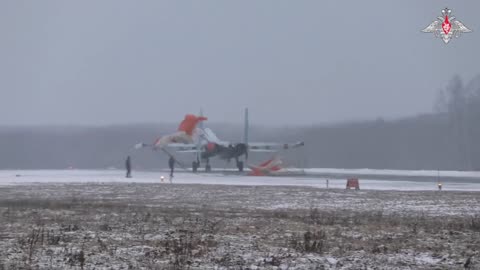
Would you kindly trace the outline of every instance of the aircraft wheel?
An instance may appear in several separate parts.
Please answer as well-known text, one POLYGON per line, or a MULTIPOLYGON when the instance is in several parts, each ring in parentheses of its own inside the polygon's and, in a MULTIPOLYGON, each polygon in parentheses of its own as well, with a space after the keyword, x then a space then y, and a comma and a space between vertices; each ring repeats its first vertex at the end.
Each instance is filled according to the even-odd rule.
POLYGON ((244 166, 243 162, 241 161, 240 160, 237 164, 237 169, 238 167, 239 172, 243 172, 244 166))
POLYGON ((198 163, 194 161, 192 163, 192 168, 193 172, 197 172, 198 167, 198 163))
POLYGON ((206 172, 211 172, 211 166, 210 165, 206 165, 206 169, 205 167, 206 172))

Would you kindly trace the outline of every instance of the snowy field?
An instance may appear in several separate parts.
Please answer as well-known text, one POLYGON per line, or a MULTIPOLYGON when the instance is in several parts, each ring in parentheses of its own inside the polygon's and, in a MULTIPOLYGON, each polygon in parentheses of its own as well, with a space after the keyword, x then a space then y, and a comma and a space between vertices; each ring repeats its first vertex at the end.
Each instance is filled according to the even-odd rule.
MULTIPOLYGON (((122 183, 160 183, 161 175, 168 181, 168 172, 156 172, 134 171, 133 178, 128 179, 124 178, 124 171, 118 170, 29 170, 22 171, 9 170, 0 172, 0 185, 24 184, 29 183, 111 183, 115 182, 122 183)), ((326 188, 326 179, 329 179, 329 188, 345 188, 346 178, 301 176, 295 177, 257 177, 241 175, 224 175, 220 173, 201 174, 195 174, 183 172, 176 172, 172 182, 182 184, 210 184, 233 185, 265 185, 288 186, 308 186, 320 188, 326 188)), ((362 178, 359 171, 361 189, 374 190, 437 190, 437 172, 413 171, 389 171, 395 178, 384 180, 362 178), (415 179, 409 178, 413 175, 427 176, 433 174, 430 178, 415 179), (401 178, 405 174, 405 179, 401 178)), ((441 182, 444 190, 473 191, 480 191, 480 178, 474 178, 475 172, 467 172, 463 175, 459 172, 442 172, 441 182), (461 175, 468 178, 455 178, 461 175)), ((370 170, 362 172, 368 174, 385 174, 384 170, 370 170)), ((336 173, 355 173, 350 170, 343 170, 337 169, 336 173)), ((319 171, 324 171, 329 169, 315 169, 319 171)))
POLYGON ((480 171, 446 171, 424 170, 391 170, 383 169, 385 170, 373 169, 347 169, 325 168, 311 168, 304 171, 308 174, 330 174, 334 175, 338 174, 343 175, 378 175, 383 176, 416 177, 431 177, 435 178, 439 176, 447 178, 473 178, 480 179, 480 171))
POLYGON ((345 179, 330 179, 330 188, 326 190, 325 179, 290 177, 253 177, 234 175, 177 173, 172 184, 159 182, 164 172, 133 172, 133 178, 125 179, 122 171, 106 171, 80 170, 58 171, 38 171, 1 171, 0 176, 0 270, 9 269, 210 269, 250 269, 302 270, 307 269, 480 269, 480 199, 479 184, 473 181, 462 182, 458 179, 445 182, 443 192, 436 191, 436 181, 376 180, 360 179, 361 191, 345 190, 345 179))

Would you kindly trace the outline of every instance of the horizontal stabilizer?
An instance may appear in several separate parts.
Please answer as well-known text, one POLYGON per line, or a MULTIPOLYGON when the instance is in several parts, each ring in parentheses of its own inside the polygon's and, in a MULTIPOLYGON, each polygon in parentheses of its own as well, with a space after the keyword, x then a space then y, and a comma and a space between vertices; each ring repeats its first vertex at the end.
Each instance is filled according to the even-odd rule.
POLYGON ((198 147, 194 144, 174 143, 170 143, 166 145, 163 147, 155 147, 155 146, 151 144, 142 143, 138 143, 134 145, 135 150, 136 149, 147 148, 157 149, 164 148, 171 148, 179 152, 184 151, 191 151, 195 150, 196 152, 196 147, 198 147))

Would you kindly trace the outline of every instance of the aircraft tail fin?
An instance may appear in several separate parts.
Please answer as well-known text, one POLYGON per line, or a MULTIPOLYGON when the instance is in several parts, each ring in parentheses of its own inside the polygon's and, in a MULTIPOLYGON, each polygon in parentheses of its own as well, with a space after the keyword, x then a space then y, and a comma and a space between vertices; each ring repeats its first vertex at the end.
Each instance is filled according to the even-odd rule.
POLYGON ((244 143, 246 147, 245 158, 245 160, 248 160, 248 152, 249 146, 248 148, 249 138, 249 121, 248 108, 245 108, 244 119, 244 143))
POLYGON ((221 141, 211 129, 207 128, 204 129, 204 133, 205 139, 209 142, 220 143, 221 141))
POLYGON ((248 108, 245 108, 244 119, 244 136, 243 141, 247 146, 248 144, 249 126, 249 119, 248 112, 248 108))

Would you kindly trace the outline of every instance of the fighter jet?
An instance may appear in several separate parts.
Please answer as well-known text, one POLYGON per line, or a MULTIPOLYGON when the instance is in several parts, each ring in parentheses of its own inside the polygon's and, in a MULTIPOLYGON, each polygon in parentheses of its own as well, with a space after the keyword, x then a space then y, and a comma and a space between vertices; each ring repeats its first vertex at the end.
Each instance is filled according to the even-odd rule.
POLYGON ((244 168, 244 161, 248 160, 249 152, 270 152, 272 153, 287 149, 296 148, 304 145, 304 142, 300 141, 293 143, 256 142, 249 142, 248 137, 249 128, 248 109, 247 107, 245 110, 243 142, 232 142, 219 139, 211 129, 200 127, 197 132, 198 136, 196 144, 188 145, 181 145, 175 149, 177 153, 192 153, 196 154, 196 159, 192 163, 192 169, 195 173, 200 166, 202 160, 205 164, 205 171, 211 171, 210 158, 217 157, 228 162, 235 159, 236 166, 241 173, 244 168))
POLYGON ((180 124, 176 132, 159 137, 151 144, 145 143, 137 143, 134 147, 137 149, 146 148, 150 148, 154 150, 160 150, 164 152, 172 158, 174 158, 173 154, 167 149, 170 147, 177 147, 196 145, 194 139, 196 135, 197 125, 201 122, 207 120, 207 118, 203 116, 198 116, 191 114, 186 114, 183 120, 180 124))

